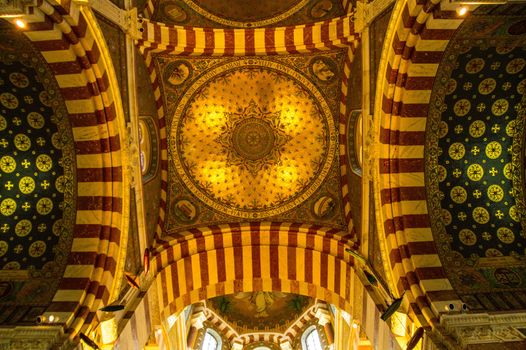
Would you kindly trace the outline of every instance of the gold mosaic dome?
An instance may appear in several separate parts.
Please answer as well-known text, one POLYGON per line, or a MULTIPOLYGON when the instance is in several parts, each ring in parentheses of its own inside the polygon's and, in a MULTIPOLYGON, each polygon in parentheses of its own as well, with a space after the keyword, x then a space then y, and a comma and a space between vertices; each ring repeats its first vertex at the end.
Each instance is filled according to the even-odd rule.
POLYGON ((329 107, 317 87, 300 73, 282 64, 258 59, 238 61, 217 67, 194 82, 179 104, 171 128, 171 153, 177 172, 191 192, 208 205, 228 215, 249 218, 263 218, 282 213, 295 207, 309 197, 322 183, 330 168, 336 149, 336 131, 329 107))

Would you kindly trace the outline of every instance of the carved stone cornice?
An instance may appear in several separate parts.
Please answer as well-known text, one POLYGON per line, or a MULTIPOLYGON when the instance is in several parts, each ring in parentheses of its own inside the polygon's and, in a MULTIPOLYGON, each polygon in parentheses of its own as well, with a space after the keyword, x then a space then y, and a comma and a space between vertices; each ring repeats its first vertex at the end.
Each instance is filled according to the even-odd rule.
POLYGON ((21 16, 26 14, 28 6, 34 5, 34 0, 0 0, 0 17, 8 17, 21 16))
POLYGON ((355 30, 360 33, 364 27, 368 27, 373 20, 381 14, 390 6, 396 1, 393 0, 374 0, 368 3, 360 1, 357 2, 355 14, 354 18, 355 22, 355 30))
POLYGON ((4 328, 0 328, 0 350, 45 350, 53 348, 54 349, 71 349, 74 345, 67 338, 61 326, 26 326, 24 327, 4 328))
POLYGON ((487 314, 472 314, 442 315, 440 323, 442 328, 455 339, 462 348, 466 348, 469 344, 497 343, 518 341, 522 341, 526 339, 526 335, 517 330, 521 328, 526 328, 526 313, 498 314, 493 315, 487 314))
POLYGON ((73 0, 74 3, 80 6, 89 6, 95 11, 100 14, 113 23, 117 25, 126 33, 132 36, 132 38, 137 38, 139 37, 137 29, 137 8, 133 8, 129 10, 122 9, 109 0, 73 0))
POLYGON ((208 318, 206 314, 206 307, 204 303, 201 302, 193 305, 193 311, 191 317, 191 325, 197 329, 199 329, 203 328, 203 324, 207 319, 208 318))

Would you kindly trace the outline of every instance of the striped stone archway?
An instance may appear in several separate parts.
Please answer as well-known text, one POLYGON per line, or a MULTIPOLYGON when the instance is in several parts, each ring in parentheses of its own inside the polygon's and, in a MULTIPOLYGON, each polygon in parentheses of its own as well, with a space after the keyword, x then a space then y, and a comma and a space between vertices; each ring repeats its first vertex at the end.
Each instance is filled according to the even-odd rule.
POLYGON ((124 116, 114 70, 103 38, 91 9, 70 1, 54 2, 50 0, 38 0, 31 16, 27 16, 28 26, 23 32, 41 54, 53 73, 65 102, 73 132, 76 157, 77 196, 76 219, 73 235, 73 241, 66 268, 58 290, 43 316, 53 315, 64 328, 71 340, 81 332, 86 332, 97 322, 95 313, 101 306, 117 296, 125 255, 120 246, 126 247, 129 205, 128 173, 123 166, 127 158, 126 153, 124 116))
POLYGON ((208 227, 188 235, 183 239, 177 239, 158 247, 152 256, 150 274, 157 287, 160 312, 163 318, 183 310, 185 306, 213 297, 240 292, 265 291, 278 291, 304 295, 323 300, 349 312, 352 304, 354 276, 352 256, 345 252, 345 248, 356 248, 353 242, 344 238, 345 232, 302 224, 268 223, 237 224, 208 227))
POLYGON ((393 271, 394 283, 399 294, 404 293, 410 304, 409 315, 418 324, 427 327, 437 326, 439 312, 444 311, 444 305, 460 302, 444 272, 434 244, 427 208, 424 173, 424 149, 426 125, 433 82, 440 62, 450 39, 463 20, 457 17, 456 12, 439 10, 439 0, 417 1, 398 0, 395 4, 382 54, 377 83, 375 115, 376 161, 374 167, 376 205, 380 209, 378 226, 389 252, 388 260, 393 271))
POLYGON ((181 311, 185 306, 217 296, 243 291, 273 290, 306 295, 324 300, 350 312, 355 280, 352 258, 344 251, 344 247, 356 247, 352 241, 355 237, 351 214, 347 173, 346 129, 348 109, 346 105, 350 68, 360 37, 355 31, 352 14, 339 18, 311 24, 274 28, 240 29, 221 29, 173 26, 138 18, 138 34, 137 45, 145 60, 151 79, 158 112, 161 156, 161 199, 156 241, 146 282, 153 282, 155 287, 148 290, 159 303, 162 318, 181 311), (168 159, 165 109, 159 76, 155 69, 154 60, 155 54, 165 54, 185 56, 248 56, 281 55, 320 52, 338 48, 347 48, 347 56, 345 60, 339 106, 339 130, 342 198, 343 197, 348 228, 347 232, 339 232, 321 227, 286 223, 256 223, 234 224, 209 227, 174 234, 170 237, 163 237, 166 214, 166 203, 168 183, 168 159))

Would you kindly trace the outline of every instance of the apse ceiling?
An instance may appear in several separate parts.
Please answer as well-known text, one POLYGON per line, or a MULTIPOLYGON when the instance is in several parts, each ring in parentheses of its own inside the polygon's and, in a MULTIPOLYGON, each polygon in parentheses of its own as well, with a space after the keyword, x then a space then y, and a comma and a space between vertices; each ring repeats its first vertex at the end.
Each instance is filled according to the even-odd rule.
POLYGON ((524 308, 526 303, 526 230, 524 212, 524 122, 526 116, 526 36, 523 29, 524 18, 507 16, 489 18, 474 16, 466 20, 444 54, 432 95, 426 145, 428 194, 433 229, 439 255, 454 288, 471 309, 499 310, 524 308))
POLYGON ((339 50, 316 55, 246 58, 182 58, 170 56, 156 56, 155 60, 167 112, 168 156, 169 160, 166 231, 173 232, 192 227, 229 222, 253 220, 268 220, 319 223, 332 227, 345 228, 339 181, 339 170, 337 124, 339 90, 344 53, 339 50))
POLYGON ((337 17, 343 15, 343 9, 340 0, 268 0, 264 1, 256 0, 162 0, 155 2, 154 20, 169 24, 180 25, 188 25, 202 27, 242 27, 246 28, 272 26, 274 27, 315 22, 337 17))
POLYGON ((70 248, 75 214, 74 187, 74 153, 72 133, 67 117, 67 112, 52 73, 40 55, 21 34, 3 28, 0 33, 0 222, 0 323, 34 322, 35 318, 51 300, 62 275, 70 248))
POLYGON ((258 292, 252 292, 240 293, 213 298, 207 301, 207 307, 212 310, 231 326, 235 329, 238 334, 258 332, 265 332, 282 333, 290 327, 297 319, 301 317, 306 310, 314 304, 314 299, 300 295, 277 292, 270 292, 260 291, 258 292))

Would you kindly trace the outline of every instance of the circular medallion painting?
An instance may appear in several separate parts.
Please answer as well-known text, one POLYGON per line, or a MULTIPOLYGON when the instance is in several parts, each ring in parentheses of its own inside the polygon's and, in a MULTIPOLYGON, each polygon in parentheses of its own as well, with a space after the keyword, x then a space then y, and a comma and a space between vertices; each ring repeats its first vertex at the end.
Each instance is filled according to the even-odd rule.
POLYGON ((0 42, 4 45, 0 52, 0 274, 6 282, 0 284, 0 309, 16 305, 18 311, 7 318, 0 317, 0 324, 17 323, 26 316, 31 308, 51 302, 67 264, 72 242, 76 213, 75 146, 66 104, 52 70, 40 54, 23 34, 0 29, 0 42), (58 232, 53 228, 60 225, 64 228, 58 232))
POLYGON ((178 104, 170 131, 170 144, 171 156, 178 174, 192 193, 212 208, 228 215, 247 218, 262 218, 280 214, 293 208, 311 196, 320 186, 330 169, 337 145, 336 130, 330 109, 320 91, 302 74, 286 66, 266 60, 250 59, 235 61, 210 70, 191 85, 178 104))
MULTIPOLYGON (((268 0, 264 1, 246 0, 231 0, 227 1, 221 0, 182 0, 187 6, 201 15, 217 23, 229 26, 240 27, 259 27, 277 23, 292 16, 307 4, 309 0, 268 0)), ((317 13, 323 13, 322 9, 314 12, 317 13)))

